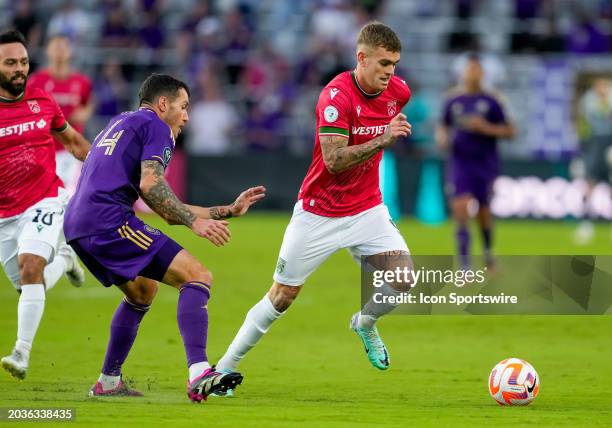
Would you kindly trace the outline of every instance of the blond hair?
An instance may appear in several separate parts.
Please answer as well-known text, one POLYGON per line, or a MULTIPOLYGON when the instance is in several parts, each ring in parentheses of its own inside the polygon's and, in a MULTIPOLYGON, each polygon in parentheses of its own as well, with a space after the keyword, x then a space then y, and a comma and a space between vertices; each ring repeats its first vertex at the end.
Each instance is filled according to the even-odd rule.
POLYGON ((360 31, 357 40, 357 46, 364 45, 375 48, 377 47, 381 47, 391 52, 401 52, 401 43, 396 33, 389 27, 382 23, 377 21, 367 23, 360 31))

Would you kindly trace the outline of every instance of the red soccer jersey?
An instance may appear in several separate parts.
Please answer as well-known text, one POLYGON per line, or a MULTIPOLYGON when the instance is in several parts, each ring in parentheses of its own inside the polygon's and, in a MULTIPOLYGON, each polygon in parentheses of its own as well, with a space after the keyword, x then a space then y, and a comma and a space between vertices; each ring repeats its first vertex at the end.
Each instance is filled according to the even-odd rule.
POLYGON ((359 86, 353 72, 347 71, 336 76, 321 92, 316 108, 316 122, 317 130, 313 155, 313 160, 301 187, 298 198, 303 200, 303 209, 315 214, 328 217, 343 217, 357 214, 382 203, 382 198, 379 187, 379 173, 378 168, 382 155, 381 151, 366 161, 338 174, 331 174, 325 166, 320 145, 320 136, 329 135, 340 135, 348 137, 348 146, 365 143, 383 134, 392 118, 399 113, 410 98, 410 89, 404 80, 393 76, 386 89, 375 95, 366 94, 359 86))
MULTIPOLYGON (((70 120, 71 116, 77 108, 82 107, 88 104, 91 96, 92 86, 90 79, 84 75, 77 72, 72 72, 64 79, 57 79, 52 76, 48 70, 44 69, 31 74, 28 78, 28 85, 34 87, 40 88, 52 96, 59 105, 65 117, 70 120)), ((71 126, 80 133, 83 133, 84 125, 85 124, 71 121, 71 126)), ((64 150, 63 144, 56 140, 56 150, 64 150)))
POLYGON ((46 197, 57 196, 58 188, 63 185, 56 172, 54 143, 51 130, 63 131, 68 125, 59 106, 49 95, 39 88, 33 88, 27 85, 25 94, 14 102, 0 98, 0 218, 10 217, 22 213, 29 207, 46 197))

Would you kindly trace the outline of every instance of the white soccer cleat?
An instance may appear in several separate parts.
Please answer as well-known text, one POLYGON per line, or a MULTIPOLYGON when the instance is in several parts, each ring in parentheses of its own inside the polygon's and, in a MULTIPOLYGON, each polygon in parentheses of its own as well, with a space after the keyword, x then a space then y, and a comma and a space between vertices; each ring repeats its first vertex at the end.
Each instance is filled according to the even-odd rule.
POLYGON ((63 243, 58 250, 58 256, 61 256, 65 258, 69 266, 68 270, 65 273, 68 279, 72 285, 78 288, 84 284, 85 280, 85 274, 83 269, 80 265, 76 254, 72 248, 66 243, 63 243))
POLYGON ((0 361, 2 367, 14 377, 22 381, 26 376, 28 367, 28 360, 26 356, 20 351, 14 348, 11 355, 3 357, 0 361))

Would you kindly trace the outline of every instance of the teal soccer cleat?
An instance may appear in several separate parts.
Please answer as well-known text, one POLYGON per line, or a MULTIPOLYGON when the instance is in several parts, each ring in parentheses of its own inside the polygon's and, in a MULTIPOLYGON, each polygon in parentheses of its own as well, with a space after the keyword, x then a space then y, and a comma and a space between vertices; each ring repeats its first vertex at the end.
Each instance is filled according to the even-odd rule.
POLYGON ((390 358, 387 349, 382 340, 375 325, 372 329, 364 328, 360 328, 357 324, 359 313, 355 313, 351 319, 350 323, 350 327, 361 339, 364 345, 370 363, 376 368, 380 370, 386 370, 390 364, 390 358))
MULTIPOLYGON (((234 397, 234 393, 233 389, 230 388, 225 391, 217 391, 210 394, 211 397, 229 398, 233 398, 234 397)), ((230 369, 221 369, 223 370, 219 370, 219 372, 227 375, 230 374, 235 373, 237 373, 230 369)))

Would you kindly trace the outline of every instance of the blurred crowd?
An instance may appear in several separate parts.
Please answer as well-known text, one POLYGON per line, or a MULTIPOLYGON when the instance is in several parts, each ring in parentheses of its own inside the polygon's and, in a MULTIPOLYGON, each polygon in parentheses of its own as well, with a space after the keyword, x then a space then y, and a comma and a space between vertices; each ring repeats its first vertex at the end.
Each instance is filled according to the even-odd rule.
MULTIPOLYGON (((540 54, 544 53, 603 54, 611 52, 612 0, 444 0, 440 1, 420 0, 93 0, 74 1, 56 0, 0 0, 3 9, 2 26, 17 28, 25 34, 33 53, 34 65, 44 66, 44 46, 48 37, 55 34, 67 35, 74 45, 74 65, 92 78, 95 103, 95 118, 87 131, 93 135, 101 123, 121 111, 134 107, 136 88, 143 77, 152 71, 170 72, 187 81, 192 88, 191 122, 182 142, 190 153, 217 155, 229 153, 280 151, 302 154, 310 152, 313 140, 314 108, 320 90, 335 74, 353 67, 356 34, 365 22, 377 18, 387 22, 406 38, 415 31, 435 31, 438 52, 444 53, 480 50, 487 40, 487 32, 477 31, 481 21, 504 28, 504 41, 497 46, 498 55, 540 54), (401 28, 402 13, 411 18, 410 23, 422 21, 425 28, 401 28)), ((412 144, 405 144, 405 150, 416 150, 428 141, 437 113, 419 89, 419 76, 409 76, 411 52, 420 49, 408 40, 399 74, 405 76, 413 88, 413 101, 409 104, 410 116, 416 123, 412 144)), ((439 88, 441 94, 452 81, 439 88)), ((431 50, 425 43, 421 48, 431 50)))

